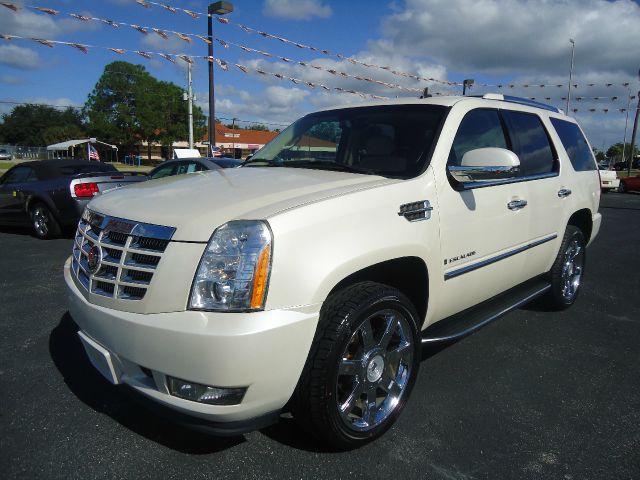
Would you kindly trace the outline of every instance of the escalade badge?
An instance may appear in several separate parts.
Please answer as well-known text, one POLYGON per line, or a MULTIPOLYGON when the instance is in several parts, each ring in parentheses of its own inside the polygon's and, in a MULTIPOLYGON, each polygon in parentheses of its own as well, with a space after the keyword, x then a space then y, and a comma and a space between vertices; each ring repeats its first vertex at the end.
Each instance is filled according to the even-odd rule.
POLYGON ((93 274, 97 272, 101 266, 102 254, 100 247, 97 245, 93 245, 88 253, 88 257, 87 261, 89 273, 93 274))

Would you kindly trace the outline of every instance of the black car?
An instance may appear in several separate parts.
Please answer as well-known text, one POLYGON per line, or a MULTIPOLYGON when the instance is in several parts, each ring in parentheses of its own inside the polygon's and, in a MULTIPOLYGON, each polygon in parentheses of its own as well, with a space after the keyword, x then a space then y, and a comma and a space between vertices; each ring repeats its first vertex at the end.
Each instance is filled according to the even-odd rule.
POLYGON ((0 225, 30 225, 37 236, 44 239, 53 238, 60 234, 63 227, 76 225, 87 203, 96 195, 131 182, 145 180, 144 176, 137 177, 119 172, 114 166, 98 162, 56 159, 20 163, 9 170, 0 178, 0 225))
POLYGON ((178 159, 166 161, 151 171, 147 175, 149 179, 156 179, 168 176, 185 174, 209 170, 213 170, 221 168, 234 168, 239 166, 243 163, 239 160, 227 157, 200 157, 196 158, 192 158, 178 159))

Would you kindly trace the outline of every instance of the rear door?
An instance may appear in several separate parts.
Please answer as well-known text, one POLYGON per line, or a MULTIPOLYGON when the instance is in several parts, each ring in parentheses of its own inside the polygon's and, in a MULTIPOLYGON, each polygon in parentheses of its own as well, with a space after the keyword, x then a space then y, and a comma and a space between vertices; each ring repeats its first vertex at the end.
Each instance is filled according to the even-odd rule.
POLYGON ((528 239, 527 250, 522 253, 524 277, 522 281, 547 271, 559 248, 560 225, 563 219, 562 211, 563 205, 562 189, 560 175, 560 162, 556 151, 540 116, 536 114, 522 111, 501 110, 513 150, 518 156, 521 164, 520 177, 522 191, 527 204, 523 209, 527 212, 528 223, 526 235, 528 239))

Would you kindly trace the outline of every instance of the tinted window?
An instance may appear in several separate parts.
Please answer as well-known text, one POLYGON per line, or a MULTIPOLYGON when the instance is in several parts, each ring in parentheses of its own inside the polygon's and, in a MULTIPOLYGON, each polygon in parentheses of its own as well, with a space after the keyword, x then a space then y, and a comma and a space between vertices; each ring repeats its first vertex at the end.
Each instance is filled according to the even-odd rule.
POLYGON ((172 175, 173 171, 177 164, 173 163, 172 164, 164 165, 157 168, 149 174, 151 179, 156 179, 161 178, 172 175))
POLYGON ((474 149, 491 147, 502 148, 507 148, 506 140, 498 112, 496 110, 479 109, 473 110, 466 114, 461 123, 456 134, 449 157, 449 165, 460 165, 463 157, 466 152, 474 149))
POLYGON ((287 168, 302 168, 351 171, 355 173, 380 175, 401 178, 412 178, 424 170, 435 135, 446 112, 444 107, 429 105, 387 105, 367 107, 347 108, 310 114, 295 122, 259 151, 245 166, 261 166, 260 162, 287 168))
POLYGON ((80 165, 65 165, 58 168, 60 175, 65 176, 72 176, 80 174, 91 173, 108 173, 119 172, 116 168, 111 165, 99 163, 94 164, 80 165))
POLYGON ((551 118, 551 122, 559 136, 570 160, 575 171, 587 171, 596 169, 595 160, 584 136, 576 124, 555 118, 551 118))
POLYGON ((520 112, 509 111, 505 110, 503 112, 511 136, 512 146, 512 150, 518 155, 521 165, 521 175, 526 176, 547 173, 554 171, 555 167, 555 160, 548 136, 540 119, 537 115, 520 112))
POLYGON ((17 167, 8 172, 4 179, 3 178, 3 183, 21 183, 33 181, 37 180, 35 173, 33 169, 29 167, 24 167, 20 166, 22 167, 17 167))
POLYGON ((213 162, 216 164, 220 167, 225 168, 233 168, 239 166, 242 162, 238 160, 232 159, 217 159, 213 162))

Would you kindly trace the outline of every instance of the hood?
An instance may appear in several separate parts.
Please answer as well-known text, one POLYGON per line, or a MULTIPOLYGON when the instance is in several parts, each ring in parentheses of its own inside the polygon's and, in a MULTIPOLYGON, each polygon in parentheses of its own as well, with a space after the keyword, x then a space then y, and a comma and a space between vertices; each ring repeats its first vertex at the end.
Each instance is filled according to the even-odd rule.
POLYGON ((327 198, 398 181, 382 177, 349 173, 306 169, 269 167, 265 168, 252 167, 248 168, 222 169, 176 176, 134 184, 104 194, 93 199, 88 207, 103 214, 141 222, 173 227, 177 229, 172 240, 207 242, 217 227, 233 219, 265 219, 279 212, 327 198))

